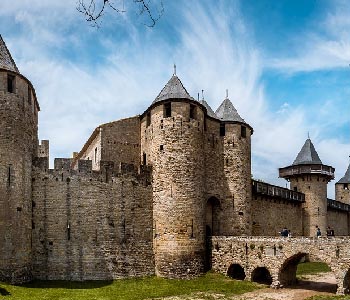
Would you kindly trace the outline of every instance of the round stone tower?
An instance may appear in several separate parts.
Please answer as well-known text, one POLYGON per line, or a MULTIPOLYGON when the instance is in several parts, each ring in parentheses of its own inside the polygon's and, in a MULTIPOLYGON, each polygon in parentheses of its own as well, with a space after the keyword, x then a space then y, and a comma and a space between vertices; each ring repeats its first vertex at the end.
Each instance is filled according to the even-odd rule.
POLYGON ((310 139, 308 138, 292 165, 279 169, 279 177, 285 178, 286 180, 290 181, 290 187, 291 189, 305 194, 305 201, 303 205, 303 236, 316 236, 316 225, 321 229, 322 236, 326 234, 327 220, 327 185, 330 180, 334 179, 334 168, 330 166, 322 164, 322 163, 310 139))
POLYGON ((158 276, 174 278, 190 277, 202 273, 204 269, 205 245, 204 218, 204 199, 203 195, 204 167, 203 138, 205 108, 191 97, 186 90, 178 77, 174 74, 152 104, 141 117, 141 152, 143 164, 152 165, 153 183, 153 226, 155 269, 158 276))
POLYGON ((31 279, 31 245, 32 211, 31 191, 32 175, 32 161, 36 154, 38 141, 37 136, 37 118, 39 107, 33 86, 28 79, 21 75, 3 40, 0 35, 0 154, 0 246, 0 281, 9 281, 13 283, 21 283, 31 279))
POLYGON ((226 94, 226 97, 215 113, 220 121, 220 135, 223 139, 224 181, 224 193, 223 210, 225 221, 222 230, 224 235, 251 235, 252 230, 251 217, 252 183, 251 185, 251 136, 253 133, 253 128, 242 119, 226 94))
POLYGON ((350 205, 350 165, 349 165, 347 170, 343 177, 335 184, 335 200, 346 204, 350 205))

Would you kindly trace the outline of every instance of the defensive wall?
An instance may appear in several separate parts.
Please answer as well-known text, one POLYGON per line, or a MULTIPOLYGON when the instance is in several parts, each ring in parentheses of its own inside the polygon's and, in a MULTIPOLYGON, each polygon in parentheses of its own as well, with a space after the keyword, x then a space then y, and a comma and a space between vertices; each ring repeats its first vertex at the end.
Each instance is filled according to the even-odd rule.
POLYGON ((297 265, 301 259, 307 255, 313 260, 324 262, 329 266, 336 279, 337 285, 337 294, 349 293, 350 275, 350 237, 322 238, 308 238, 304 237, 294 238, 252 237, 223 237, 213 236, 211 240, 212 244, 212 269, 217 272, 227 275, 237 279, 261 282, 269 284, 276 288, 290 285, 296 282, 296 271, 297 265))
POLYGON ((103 167, 101 172, 92 171, 92 161, 79 161, 77 170, 70 169, 71 159, 56 159, 54 169, 47 169, 48 163, 47 158, 38 158, 35 162, 32 180, 32 246, 33 274, 34 278, 47 280, 104 280, 138 276, 154 275, 153 235, 152 218, 152 191, 150 170, 145 167, 137 171, 133 165, 122 164, 115 167, 112 162, 100 162, 103 167))

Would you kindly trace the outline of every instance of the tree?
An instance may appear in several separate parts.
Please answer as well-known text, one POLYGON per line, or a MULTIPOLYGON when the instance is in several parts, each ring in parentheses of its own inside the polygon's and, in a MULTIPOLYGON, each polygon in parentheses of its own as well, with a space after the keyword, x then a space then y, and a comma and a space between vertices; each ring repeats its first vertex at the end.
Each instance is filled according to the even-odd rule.
POLYGON ((125 1, 132 2, 133 5, 136 6, 137 13, 141 16, 145 16, 147 21, 144 25, 151 27, 155 26, 156 22, 160 19, 164 11, 163 0, 153 0, 151 3, 151 0, 78 0, 77 6, 77 10, 85 16, 86 21, 90 22, 94 26, 99 26, 99 22, 102 17, 107 10, 111 10, 117 13, 125 13, 125 1), (158 3, 158 7, 153 5, 154 2, 158 3), (119 2, 119 4, 115 2, 119 2))

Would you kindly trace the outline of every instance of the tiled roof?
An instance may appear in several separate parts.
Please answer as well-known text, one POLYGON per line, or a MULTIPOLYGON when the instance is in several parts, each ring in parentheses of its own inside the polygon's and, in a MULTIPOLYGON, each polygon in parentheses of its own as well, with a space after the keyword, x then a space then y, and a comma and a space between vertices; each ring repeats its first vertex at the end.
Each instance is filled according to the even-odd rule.
POLYGON ((0 34, 0 68, 7 69, 7 70, 19 73, 19 71, 8 49, 0 34))
POLYGON ((350 183, 350 163, 348 167, 348 168, 345 174, 337 183, 350 183))
POLYGON ((170 79, 153 102, 154 103, 164 100, 169 99, 179 98, 183 98, 187 99, 194 100, 188 93, 187 91, 180 80, 176 75, 173 75, 170 79))
POLYGON ((200 101, 201 104, 206 107, 207 111, 207 113, 210 117, 217 118, 216 114, 214 112, 207 102, 204 99, 200 101))
POLYGON ((322 161, 321 161, 315 148, 310 139, 308 138, 297 156, 293 163, 293 165, 307 164, 322 164, 322 161))
POLYGON ((240 116, 230 100, 227 98, 226 98, 219 107, 216 111, 215 113, 218 118, 223 121, 233 121, 237 122, 246 123, 240 116))

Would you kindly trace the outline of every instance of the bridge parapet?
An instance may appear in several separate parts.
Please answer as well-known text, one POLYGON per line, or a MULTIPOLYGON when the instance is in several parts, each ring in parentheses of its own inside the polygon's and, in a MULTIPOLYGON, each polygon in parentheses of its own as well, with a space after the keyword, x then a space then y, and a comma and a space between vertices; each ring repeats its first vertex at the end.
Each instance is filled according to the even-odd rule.
POLYGON ((308 256, 313 261, 321 261, 326 263, 331 269, 337 281, 338 289, 338 293, 342 294, 349 289, 350 285, 349 275, 350 265, 350 237, 317 238, 299 237, 292 238, 251 236, 247 237, 240 236, 236 237, 214 236, 212 239, 212 270, 228 275, 230 268, 234 265, 238 265, 244 269, 245 279, 254 281, 255 271, 264 269, 271 275, 271 282, 267 282, 273 287, 281 287, 295 283, 296 279, 296 267, 302 257, 308 256))

